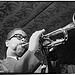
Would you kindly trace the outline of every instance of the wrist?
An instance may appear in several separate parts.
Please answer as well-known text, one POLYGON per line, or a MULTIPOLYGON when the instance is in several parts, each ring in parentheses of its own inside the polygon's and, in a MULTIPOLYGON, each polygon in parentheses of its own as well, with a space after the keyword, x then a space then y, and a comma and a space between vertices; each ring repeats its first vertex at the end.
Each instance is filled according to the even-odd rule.
POLYGON ((34 54, 35 54, 35 51, 30 49, 27 50, 29 51, 34 54))

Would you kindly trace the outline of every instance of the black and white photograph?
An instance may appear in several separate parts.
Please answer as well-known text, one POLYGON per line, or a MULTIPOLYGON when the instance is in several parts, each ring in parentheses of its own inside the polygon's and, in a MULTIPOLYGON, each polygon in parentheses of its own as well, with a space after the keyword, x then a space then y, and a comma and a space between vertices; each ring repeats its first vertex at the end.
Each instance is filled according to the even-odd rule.
POLYGON ((48 74, 75 74, 75 2, 73 1, 40 1, 36 0, 38 1, 0 1, 0 74, 8 74, 6 75, 13 74, 17 75, 20 74, 30 74, 34 75, 41 74, 39 75, 48 74))

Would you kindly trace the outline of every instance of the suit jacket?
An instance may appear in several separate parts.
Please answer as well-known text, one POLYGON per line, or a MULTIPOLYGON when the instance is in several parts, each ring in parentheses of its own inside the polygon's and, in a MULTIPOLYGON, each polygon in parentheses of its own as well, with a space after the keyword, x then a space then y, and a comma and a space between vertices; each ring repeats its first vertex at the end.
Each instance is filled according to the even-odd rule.
POLYGON ((40 62, 36 57, 31 51, 27 51, 19 60, 14 59, 10 57, 8 57, 5 59, 3 61, 4 66, 8 69, 8 72, 13 73, 34 73, 35 70, 39 67, 40 63, 40 62))

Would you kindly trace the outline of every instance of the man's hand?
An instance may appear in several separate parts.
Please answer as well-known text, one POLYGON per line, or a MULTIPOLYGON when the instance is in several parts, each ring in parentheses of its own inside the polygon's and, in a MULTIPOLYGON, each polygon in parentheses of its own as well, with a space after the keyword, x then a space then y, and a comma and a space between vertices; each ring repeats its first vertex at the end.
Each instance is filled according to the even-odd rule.
POLYGON ((45 29, 43 29, 38 31, 37 31, 33 33, 31 37, 30 36, 29 46, 28 50, 29 50, 34 53, 35 53, 36 49, 37 51, 39 47, 38 48, 39 44, 39 39, 42 33, 45 32, 45 29))

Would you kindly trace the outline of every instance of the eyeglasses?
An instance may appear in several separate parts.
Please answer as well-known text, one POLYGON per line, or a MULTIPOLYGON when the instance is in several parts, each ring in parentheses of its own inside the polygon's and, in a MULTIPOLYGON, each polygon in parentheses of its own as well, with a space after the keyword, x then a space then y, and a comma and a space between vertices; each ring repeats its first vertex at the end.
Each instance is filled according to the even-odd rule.
POLYGON ((15 34, 15 35, 9 38, 9 40, 14 37, 15 37, 19 40, 24 39, 22 38, 27 39, 29 38, 27 36, 23 36, 20 34, 15 34))

